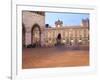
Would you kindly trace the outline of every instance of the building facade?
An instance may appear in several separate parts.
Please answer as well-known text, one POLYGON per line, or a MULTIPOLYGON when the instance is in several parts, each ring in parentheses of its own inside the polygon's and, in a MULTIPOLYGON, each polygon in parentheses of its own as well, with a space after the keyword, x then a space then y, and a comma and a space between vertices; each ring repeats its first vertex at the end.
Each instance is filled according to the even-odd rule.
POLYGON ((61 40, 61 44, 66 45, 89 45, 89 20, 87 19, 83 19, 81 24, 80 22, 81 25, 75 26, 63 26, 63 21, 58 20, 54 22, 55 26, 56 27, 52 27, 48 25, 48 28, 47 26, 46 28, 47 25, 45 25, 45 13, 43 12, 39 12, 23 11, 22 14, 22 23, 23 21, 22 26, 22 42, 23 46, 27 46, 26 47, 31 44, 31 45, 42 46, 40 47, 49 46, 55 46, 56 43, 57 45, 57 38, 60 34, 61 40))

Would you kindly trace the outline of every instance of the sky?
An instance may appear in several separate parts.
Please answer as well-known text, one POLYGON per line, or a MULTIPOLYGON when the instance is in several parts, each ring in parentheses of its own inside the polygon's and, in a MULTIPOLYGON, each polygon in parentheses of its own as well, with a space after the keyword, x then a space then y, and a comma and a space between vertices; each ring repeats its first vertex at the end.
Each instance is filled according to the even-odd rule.
POLYGON ((49 24, 51 26, 55 26, 55 21, 59 20, 58 19, 62 21, 63 21, 63 25, 65 26, 66 25, 80 25, 83 18, 84 19, 89 18, 89 14, 87 13, 60 13, 50 12, 46 12, 45 15, 45 24, 49 24))

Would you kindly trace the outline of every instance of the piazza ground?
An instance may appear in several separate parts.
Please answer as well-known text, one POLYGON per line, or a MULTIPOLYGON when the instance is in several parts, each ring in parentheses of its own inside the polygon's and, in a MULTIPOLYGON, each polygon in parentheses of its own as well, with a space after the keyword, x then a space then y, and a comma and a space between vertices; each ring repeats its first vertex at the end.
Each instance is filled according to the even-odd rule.
POLYGON ((89 51, 87 47, 85 47, 81 49, 82 48, 62 47, 61 46, 59 47, 43 48, 23 48, 22 59, 22 69, 38 68, 44 68, 59 67, 66 67, 81 66, 89 66, 89 51))

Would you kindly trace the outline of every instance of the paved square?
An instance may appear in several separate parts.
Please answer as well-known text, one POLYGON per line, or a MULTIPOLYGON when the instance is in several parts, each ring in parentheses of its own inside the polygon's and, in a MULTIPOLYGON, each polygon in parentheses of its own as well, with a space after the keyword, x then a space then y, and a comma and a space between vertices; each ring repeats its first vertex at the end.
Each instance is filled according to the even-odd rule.
POLYGON ((57 47, 53 47, 51 48, 25 48, 23 49, 22 58, 22 67, 23 69, 34 68, 46 68, 51 67, 49 68, 54 67, 67 67, 71 66, 69 67, 76 66, 89 66, 89 50, 81 50, 75 49, 77 50, 73 49, 69 49, 60 47, 61 48, 57 47))

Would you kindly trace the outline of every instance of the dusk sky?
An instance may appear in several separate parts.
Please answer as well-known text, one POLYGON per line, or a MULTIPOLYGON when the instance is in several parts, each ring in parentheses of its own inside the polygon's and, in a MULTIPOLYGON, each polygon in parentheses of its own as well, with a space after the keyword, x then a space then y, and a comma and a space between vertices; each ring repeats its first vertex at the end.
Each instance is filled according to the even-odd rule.
POLYGON ((89 18, 89 14, 87 13, 58 13, 50 12, 46 12, 45 15, 45 24, 49 24, 51 26, 55 26, 55 21, 59 20, 58 19, 62 21, 63 21, 63 25, 65 26, 66 25, 80 25, 83 18, 84 19, 89 18))

